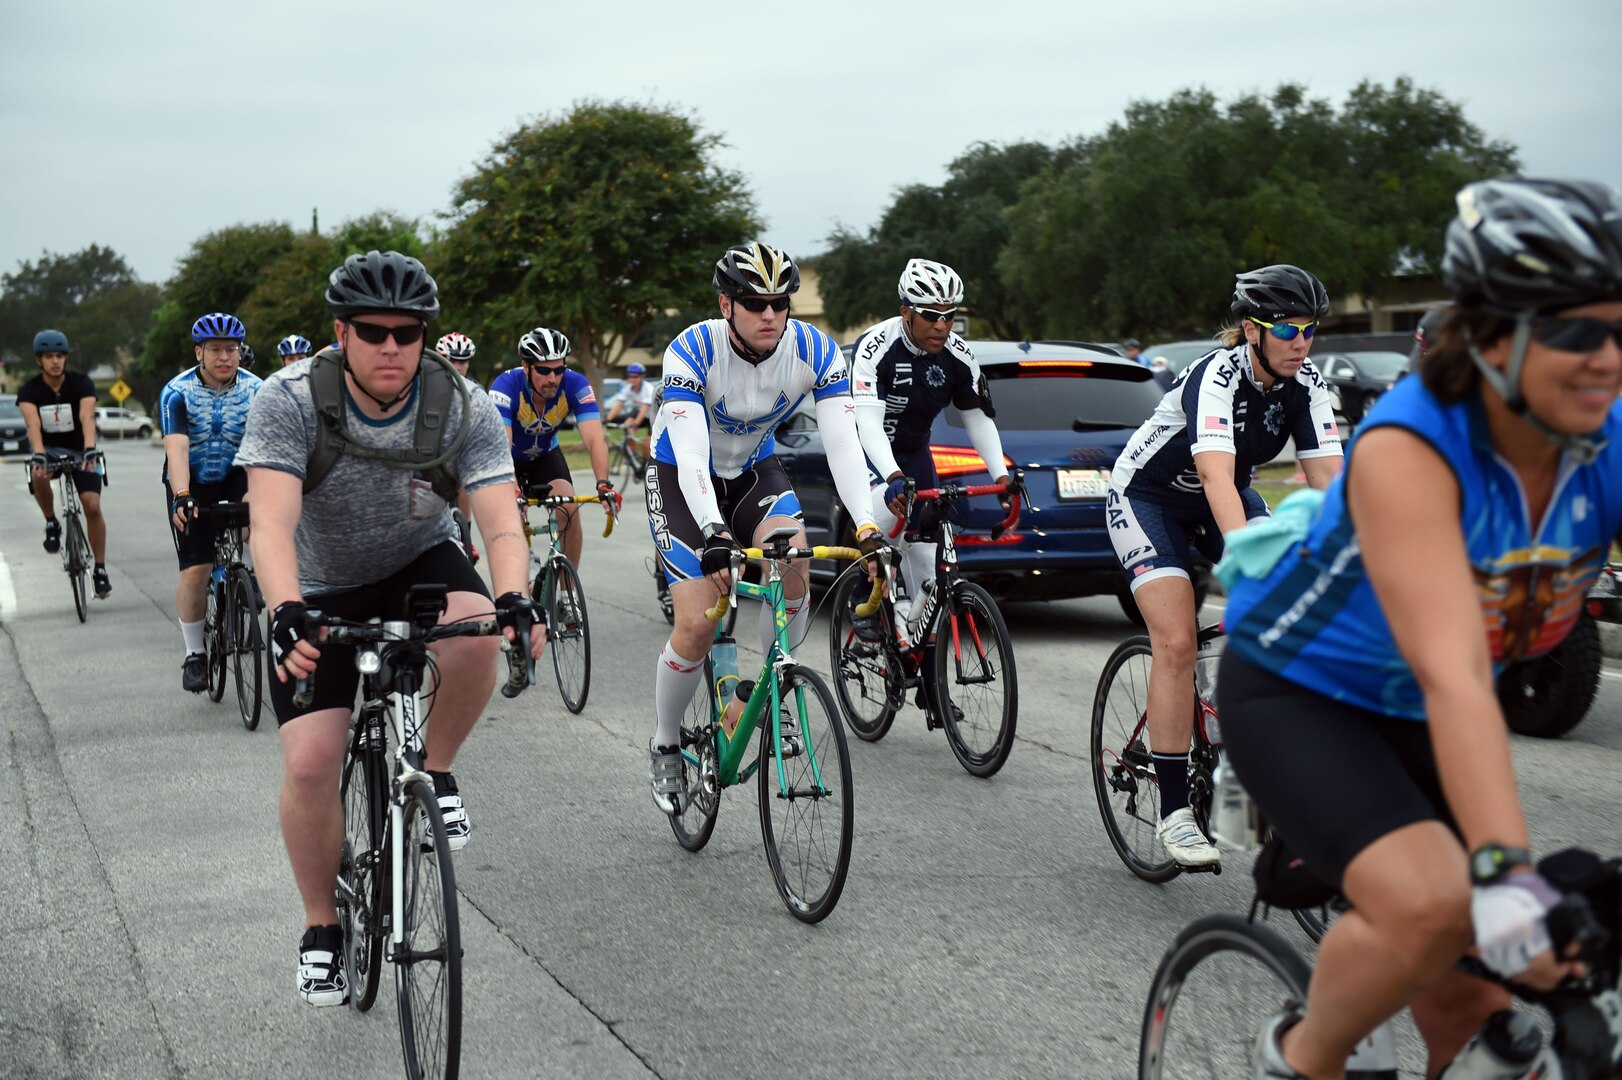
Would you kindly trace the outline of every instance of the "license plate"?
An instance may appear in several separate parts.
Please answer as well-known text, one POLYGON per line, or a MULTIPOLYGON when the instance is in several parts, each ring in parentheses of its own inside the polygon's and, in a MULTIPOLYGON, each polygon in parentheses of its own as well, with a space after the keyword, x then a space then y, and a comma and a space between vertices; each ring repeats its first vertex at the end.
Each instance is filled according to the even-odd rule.
POLYGON ((13 452, 19 450, 21 445, 19 441, 13 440, 8 440, 3 443, 3 450, 6 452, 13 452))
POLYGON ((1061 499, 1102 499, 1107 497, 1110 487, 1110 470, 1066 469, 1058 469, 1057 473, 1058 485, 1058 494, 1061 499))

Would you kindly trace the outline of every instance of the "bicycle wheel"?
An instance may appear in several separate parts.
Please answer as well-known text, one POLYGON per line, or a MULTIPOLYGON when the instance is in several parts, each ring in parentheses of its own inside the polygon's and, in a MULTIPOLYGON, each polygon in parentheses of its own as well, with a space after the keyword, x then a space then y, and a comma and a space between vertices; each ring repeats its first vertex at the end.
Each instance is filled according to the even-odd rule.
POLYGON ((407 1077, 452 1080, 458 1074, 462 1013, 462 958, 454 874, 444 824, 431 786, 419 780, 407 789, 400 843, 403 849, 402 878, 401 942, 395 950, 397 1005, 407 1077))
POLYGON ((64 542, 65 562, 73 593, 78 620, 82 623, 87 622, 89 591, 89 578, 93 556, 78 513, 69 511, 65 516, 64 542))
POLYGON ((837 707, 822 677, 804 667, 786 668, 781 683, 783 710, 800 732, 801 752, 780 763, 776 760, 774 723, 762 722, 757 783, 760 815, 766 854, 779 893, 794 917, 808 923, 819 922, 832 911, 842 890, 849 867, 853 829, 853 783, 847 743, 837 707))
POLYGON ((988 778, 1000 770, 1013 748, 1018 712, 1018 684, 1013 652, 1005 623, 993 598, 984 588, 971 582, 959 581, 936 616, 935 686, 949 745, 962 766, 973 776, 988 778))
POLYGON ((844 578, 831 599, 830 656, 835 692, 844 718, 858 738, 871 742, 881 739, 890 730, 897 712, 904 702, 904 679, 900 666, 900 658, 887 643, 892 634, 889 608, 879 616, 887 642, 869 643, 858 638, 852 625, 854 598, 868 594, 869 586, 865 576, 853 575, 844 578))
POLYGON ((1095 694, 1091 723, 1090 756, 1093 785, 1106 832, 1117 853, 1134 874, 1149 882, 1162 883, 1178 875, 1179 869, 1155 836, 1159 818, 1158 790, 1144 718, 1152 653, 1148 637, 1136 635, 1119 645, 1107 661, 1095 694))
POLYGON ((381 729, 362 718, 352 735, 341 784, 345 829, 337 892, 339 919, 343 937, 343 959, 350 992, 350 1004, 358 1011, 368 1011, 376 1000, 384 946, 382 929, 386 854, 384 840, 388 792, 388 783, 381 729))
POLYGON ((590 687, 590 640, 585 596, 577 570, 566 557, 558 556, 551 564, 550 596, 548 606, 549 642, 556 678, 566 709, 578 714, 584 707, 590 687))
POLYGON ((1138 1076, 1142 1080, 1171 1080, 1183 1077, 1236 1077, 1252 1075, 1255 1041, 1269 1018, 1283 1008, 1304 1003, 1311 972, 1306 963, 1276 932, 1232 913, 1204 917, 1182 930, 1161 961, 1150 990, 1141 1029, 1138 1076))
POLYGON ((224 584, 211 579, 209 583, 208 606, 205 622, 205 652, 208 695, 211 701, 218 703, 223 699, 227 679, 226 660, 229 647, 228 633, 231 618, 230 595, 224 584))
POLYGON ((624 445, 620 444, 613 447, 609 474, 617 490, 623 493, 630 488, 635 472, 635 465, 629 452, 624 445))
POLYGON ((228 638, 236 693, 243 724, 250 732, 258 727, 262 705, 263 667, 265 650, 258 617, 259 604, 256 584, 246 567, 239 565, 233 568, 229 580, 230 593, 228 638))
POLYGON ((682 812, 669 819, 677 841, 688 851, 698 851, 708 843, 714 829, 720 803, 720 787, 714 731, 715 715, 714 675, 712 663, 707 656, 703 665, 704 678, 694 694, 681 725, 681 741, 683 764, 683 781, 687 793, 682 812))

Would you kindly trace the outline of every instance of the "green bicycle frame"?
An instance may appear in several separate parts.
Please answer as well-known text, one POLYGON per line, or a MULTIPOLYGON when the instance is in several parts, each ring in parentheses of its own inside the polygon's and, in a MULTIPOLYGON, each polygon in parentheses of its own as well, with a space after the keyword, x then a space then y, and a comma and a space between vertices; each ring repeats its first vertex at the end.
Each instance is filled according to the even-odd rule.
MULTIPOLYGON (((766 585, 756 585, 740 580, 735 582, 736 594, 769 604, 773 610, 777 641, 765 660, 754 688, 730 738, 719 721, 726 704, 716 695, 714 724, 720 784, 723 788, 750 779, 761 764, 758 758, 740 772, 740 765, 765 708, 771 706, 773 744, 780 792, 789 790, 789 782, 784 765, 781 724, 782 690, 778 675, 780 663, 792 660, 788 618, 785 608, 781 577, 775 563, 766 585)), ((807 721, 803 689, 795 689, 796 705, 804 753, 809 756, 817 796, 829 793, 820 773, 820 764, 811 740, 810 726, 807 721)), ((723 633, 718 623, 717 636, 723 633)))

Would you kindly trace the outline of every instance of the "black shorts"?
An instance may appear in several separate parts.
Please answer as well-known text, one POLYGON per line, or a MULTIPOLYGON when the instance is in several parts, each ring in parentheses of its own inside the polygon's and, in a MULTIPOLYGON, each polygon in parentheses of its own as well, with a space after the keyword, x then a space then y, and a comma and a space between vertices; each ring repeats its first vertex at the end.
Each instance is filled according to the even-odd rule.
MULTIPOLYGON (((701 559, 704 543, 702 532, 681 493, 676 466, 652 460, 645 471, 646 494, 651 530, 667 580, 673 583, 702 577, 701 559)), ((769 456, 733 480, 713 477, 719 508, 729 530, 742 547, 750 544, 759 525, 769 517, 788 517, 804 524, 800 504, 777 458, 769 456)))
MULTIPOLYGON (((1207 501, 1202 497, 1172 502, 1163 502, 1111 488, 1106 501, 1110 539, 1132 590, 1147 582, 1168 576, 1191 579, 1195 552, 1212 564, 1223 556, 1224 540, 1207 501)), ((1249 486, 1238 489, 1247 521, 1269 515, 1268 507, 1259 493, 1249 486)))
POLYGON ((1338 888, 1349 862, 1374 841, 1405 826, 1432 819, 1459 833, 1444 796, 1426 723, 1387 716, 1338 702, 1253 665, 1228 650, 1221 659, 1217 683, 1218 705, 1225 754, 1264 817, 1318 878, 1338 888))
MULTIPOLYGON (((98 494, 102 491, 103 483, 102 477, 98 470, 75 470, 71 473, 76 489, 80 495, 89 494, 98 494)), ((34 490, 34 485, 32 469, 28 469, 27 474, 27 489, 31 495, 34 490)))
MULTIPOLYGON (((373 617, 396 620, 408 616, 405 607, 408 591, 415 584, 442 584, 452 592, 476 593, 488 599, 491 594, 459 545, 453 541, 443 541, 386 579, 360 588, 304 598, 308 608, 360 622, 373 617)), ((355 647, 323 644, 314 681, 313 701, 304 709, 294 705, 295 680, 281 681, 274 671, 266 672, 270 697, 279 726, 306 713, 335 708, 354 709, 361 674, 355 668, 355 647)))
MULTIPOLYGON (((199 565, 212 565, 214 557, 214 541, 217 530, 201 520, 194 521, 184 533, 174 527, 172 510, 174 496, 168 477, 164 477, 165 505, 180 570, 199 565)), ((210 506, 221 501, 241 502, 245 499, 247 492, 247 476, 245 470, 233 467, 222 481, 214 483, 193 483, 190 490, 192 496, 200 506, 210 506)))
POLYGON ((521 489, 527 493, 536 485, 547 485, 559 479, 572 485, 572 474, 561 447, 554 448, 534 459, 519 457, 514 459, 515 477, 521 489))

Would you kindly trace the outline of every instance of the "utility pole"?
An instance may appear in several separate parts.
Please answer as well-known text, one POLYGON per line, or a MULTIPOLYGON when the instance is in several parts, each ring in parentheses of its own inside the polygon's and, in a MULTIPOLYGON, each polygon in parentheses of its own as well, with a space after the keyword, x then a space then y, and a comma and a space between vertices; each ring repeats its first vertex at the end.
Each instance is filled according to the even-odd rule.
POLYGON ((319 235, 318 208, 312 206, 311 231, 311 235, 319 235))

